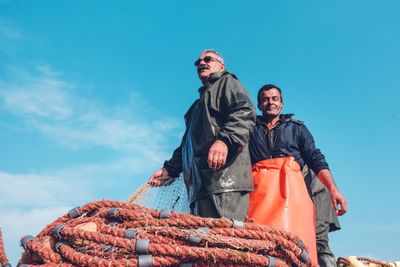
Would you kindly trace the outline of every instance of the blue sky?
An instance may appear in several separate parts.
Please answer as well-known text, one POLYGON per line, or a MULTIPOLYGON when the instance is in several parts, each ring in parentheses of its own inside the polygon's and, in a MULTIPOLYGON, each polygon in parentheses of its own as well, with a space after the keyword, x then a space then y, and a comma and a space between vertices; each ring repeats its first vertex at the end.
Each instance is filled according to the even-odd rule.
POLYGON ((254 98, 259 87, 266 83, 275 83, 283 89, 286 113, 296 113, 296 118, 304 121, 315 137, 317 145, 325 153, 337 183, 349 202, 349 211, 341 220, 343 230, 330 234, 332 248, 337 256, 363 256, 386 260, 399 260, 400 218, 399 197, 400 177, 398 172, 400 120, 397 102, 400 96, 400 2, 395 0, 313 1, 198 1, 190 3, 185 1, 15 1, 0 0, 0 222, 8 255, 15 265, 22 251, 18 244, 24 234, 36 234, 48 224, 71 208, 99 198, 123 200, 148 179, 149 175, 167 159, 178 144, 184 128, 182 115, 197 96, 197 89, 200 85, 193 64, 202 49, 213 48, 223 53, 229 71, 235 72, 254 98))

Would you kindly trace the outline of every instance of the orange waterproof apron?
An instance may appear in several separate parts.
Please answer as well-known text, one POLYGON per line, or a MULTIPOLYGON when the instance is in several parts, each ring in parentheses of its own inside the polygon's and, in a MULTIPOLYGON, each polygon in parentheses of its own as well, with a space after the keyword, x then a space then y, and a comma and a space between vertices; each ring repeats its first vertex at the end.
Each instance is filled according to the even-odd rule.
POLYGON ((312 201, 308 193, 300 167, 293 157, 285 157, 283 158, 275 158, 261 161, 253 165, 252 171, 254 182, 254 190, 250 195, 250 199, 249 216, 257 223, 267 225, 274 228, 287 231, 301 238, 308 250, 312 263, 317 264, 316 238, 315 235, 315 209, 312 201))

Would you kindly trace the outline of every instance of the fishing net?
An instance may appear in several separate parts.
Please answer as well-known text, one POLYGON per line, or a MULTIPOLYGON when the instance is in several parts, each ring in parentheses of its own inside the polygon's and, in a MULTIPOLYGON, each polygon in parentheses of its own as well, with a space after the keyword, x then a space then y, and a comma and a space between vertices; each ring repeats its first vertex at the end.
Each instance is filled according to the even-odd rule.
POLYGON ((186 213, 190 213, 189 201, 183 177, 181 176, 175 179, 172 179, 168 182, 159 186, 152 186, 146 183, 144 184, 137 190, 128 198, 127 202, 139 205, 148 208, 160 210, 171 210, 177 212, 186 213))

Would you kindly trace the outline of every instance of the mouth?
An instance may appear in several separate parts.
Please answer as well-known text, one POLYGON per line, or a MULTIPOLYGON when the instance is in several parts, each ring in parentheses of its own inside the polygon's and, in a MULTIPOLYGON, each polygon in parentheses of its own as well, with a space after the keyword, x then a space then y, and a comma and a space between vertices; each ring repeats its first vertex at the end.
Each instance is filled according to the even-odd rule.
POLYGON ((210 69, 206 66, 204 65, 200 65, 202 66, 199 66, 197 70, 199 73, 205 71, 210 69))
POLYGON ((275 106, 269 106, 268 108, 267 106, 265 110, 275 110, 278 108, 275 106))

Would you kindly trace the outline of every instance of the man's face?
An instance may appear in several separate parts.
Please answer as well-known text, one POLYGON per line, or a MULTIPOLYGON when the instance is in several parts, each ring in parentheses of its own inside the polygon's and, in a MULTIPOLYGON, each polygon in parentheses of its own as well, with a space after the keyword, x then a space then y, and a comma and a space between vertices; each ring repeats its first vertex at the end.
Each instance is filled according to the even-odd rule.
POLYGON ((201 54, 199 58, 196 62, 195 64, 196 66, 198 75, 200 80, 204 83, 208 80, 211 74, 224 71, 225 67, 223 63, 221 62, 219 57, 215 54, 211 52, 206 52, 202 54, 201 54))
POLYGON ((263 115, 271 116, 274 117, 279 115, 283 107, 283 102, 282 104, 281 96, 278 90, 274 88, 271 89, 262 91, 260 95, 260 99, 261 101, 258 107, 262 111, 263 115))

